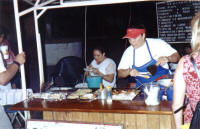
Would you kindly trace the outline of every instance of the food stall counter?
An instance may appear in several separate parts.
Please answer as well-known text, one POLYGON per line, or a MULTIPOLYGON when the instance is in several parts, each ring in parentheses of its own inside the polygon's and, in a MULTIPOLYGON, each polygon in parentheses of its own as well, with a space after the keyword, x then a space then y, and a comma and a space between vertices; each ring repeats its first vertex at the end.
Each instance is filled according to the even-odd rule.
POLYGON ((67 99, 55 101, 50 101, 42 99, 30 99, 16 104, 9 109, 13 110, 17 110, 38 111, 43 111, 43 120, 55 120, 83 122, 97 123, 110 124, 122 124, 124 129, 174 129, 173 116, 171 106, 172 103, 167 101, 161 101, 160 105, 154 106, 146 106, 143 100, 137 97, 133 101, 127 100, 114 100, 110 103, 105 100, 89 100, 71 99, 67 99))

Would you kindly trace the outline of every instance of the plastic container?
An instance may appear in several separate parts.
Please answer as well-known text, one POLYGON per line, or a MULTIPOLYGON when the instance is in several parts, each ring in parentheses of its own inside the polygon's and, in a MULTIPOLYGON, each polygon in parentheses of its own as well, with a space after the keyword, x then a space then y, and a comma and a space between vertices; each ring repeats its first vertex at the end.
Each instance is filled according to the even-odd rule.
POLYGON ((172 101, 173 99, 173 86, 170 86, 166 91, 167 99, 168 101, 172 101))
POLYGON ((102 77, 100 76, 89 76, 86 78, 86 82, 88 83, 88 88, 100 88, 100 84, 102 83, 102 77))
POLYGON ((146 105, 150 105, 154 106, 155 105, 159 105, 160 103, 160 88, 156 82, 152 82, 148 83, 144 83, 144 95, 145 103, 146 105))
POLYGON ((161 79, 157 81, 158 84, 163 86, 167 88, 173 85, 172 80, 173 79, 161 79))
POLYGON ((163 99, 163 95, 165 95, 165 87, 161 85, 159 85, 160 87, 160 101, 164 100, 163 99))

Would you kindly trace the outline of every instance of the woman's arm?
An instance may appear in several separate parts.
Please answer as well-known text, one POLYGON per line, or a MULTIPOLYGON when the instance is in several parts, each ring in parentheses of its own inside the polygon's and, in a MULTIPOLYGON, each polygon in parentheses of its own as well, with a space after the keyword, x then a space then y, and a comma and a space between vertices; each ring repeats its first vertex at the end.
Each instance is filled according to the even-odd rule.
MULTIPOLYGON (((182 106, 183 106, 186 89, 186 85, 183 77, 183 59, 182 57, 178 64, 177 68, 175 72, 174 78, 173 93, 173 102, 172 106, 173 112, 182 106)), ((182 110, 178 112, 179 113, 174 114, 175 123, 176 127, 176 129, 180 129, 180 127, 183 123, 182 121, 182 117, 183 115, 182 110)))
MULTIPOLYGON (((5 85, 13 78, 17 71, 18 71, 19 67, 17 64, 13 63, 14 64, 11 64, 9 68, 5 71, 0 73, 0 85, 5 85)), ((25 62, 25 53, 23 52, 19 54, 18 54, 15 59, 15 61, 19 63, 20 64, 24 64, 25 62)))
POLYGON ((114 78, 114 74, 108 74, 106 75, 100 72, 99 75, 105 80, 111 83, 113 82, 114 78))
POLYGON ((112 82, 114 78, 114 73, 112 74, 104 74, 100 72, 97 68, 94 68, 93 73, 98 74, 100 76, 105 80, 109 82, 112 82))
POLYGON ((110 63, 107 67, 106 65, 106 69, 105 67, 106 71, 105 74, 101 72, 97 69, 94 69, 93 72, 94 73, 99 75, 105 80, 111 83, 113 82, 116 70, 116 65, 114 63, 110 63))

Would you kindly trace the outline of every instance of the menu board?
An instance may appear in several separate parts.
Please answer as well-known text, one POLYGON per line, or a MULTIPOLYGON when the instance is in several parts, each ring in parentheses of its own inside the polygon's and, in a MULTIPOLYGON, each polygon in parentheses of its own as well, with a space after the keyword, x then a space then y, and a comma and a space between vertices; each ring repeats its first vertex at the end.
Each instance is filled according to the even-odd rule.
POLYGON ((191 31, 190 22, 191 20, 200 9, 200 2, 196 1, 174 1, 169 2, 159 2, 156 4, 157 12, 157 19, 158 33, 158 37, 170 43, 189 43, 191 39, 191 31))
POLYGON ((110 125, 89 123, 83 123, 71 122, 57 121, 53 121, 37 120, 28 120, 27 123, 27 125, 26 129, 123 129, 123 126, 121 125, 110 125))

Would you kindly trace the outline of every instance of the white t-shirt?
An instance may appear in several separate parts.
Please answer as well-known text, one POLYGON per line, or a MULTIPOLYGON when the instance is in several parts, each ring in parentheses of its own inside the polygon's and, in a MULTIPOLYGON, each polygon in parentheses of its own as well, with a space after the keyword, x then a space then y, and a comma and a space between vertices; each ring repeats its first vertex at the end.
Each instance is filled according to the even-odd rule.
MULTIPOLYGON (((156 60, 160 57, 163 56, 169 56, 178 51, 171 47, 168 43, 163 40, 160 39, 146 38, 147 42, 148 42, 149 48, 153 58, 156 60)), ((150 55, 148 51, 147 44, 145 43, 144 45, 136 49, 135 50, 135 65, 138 67, 143 65, 150 61, 151 59, 150 55)), ((120 69, 123 69, 132 68, 133 62, 133 52, 134 48, 130 45, 125 51, 122 56, 121 60, 118 67, 118 71, 120 69)), ((162 67, 166 68, 169 68, 167 64, 166 64, 162 67)))
MULTIPOLYGON (((1 120, 0 125, 0 129, 13 129, 10 121, 7 115, 4 110, 3 106, 1 104, 0 107, 0 122, 1 120)), ((3 57, 2 59, 2 54, 0 54, 0 72, 6 71, 6 67, 4 66, 3 57)), ((0 90, 7 89, 11 89, 11 86, 9 82, 6 86, 4 86, 0 85, 0 90)))
POLYGON ((109 82, 103 79, 103 85, 106 86, 116 87, 116 66, 115 62, 111 59, 110 58, 106 58, 104 61, 99 64, 98 65, 94 59, 91 63, 91 65, 95 68, 96 68, 102 73, 106 75, 110 74, 114 74, 114 78, 112 83, 109 82))
MULTIPOLYGON (((0 73, 6 71, 6 68, 4 64, 2 54, 0 54, 0 73)), ((6 85, 0 85, 0 90, 11 89, 11 84, 9 83, 6 85)))
POLYGON ((4 108, 1 104, 0 106, 0 122, 1 120, 0 125, 0 129, 13 129, 13 128, 9 119, 7 115, 4 110, 4 108))

